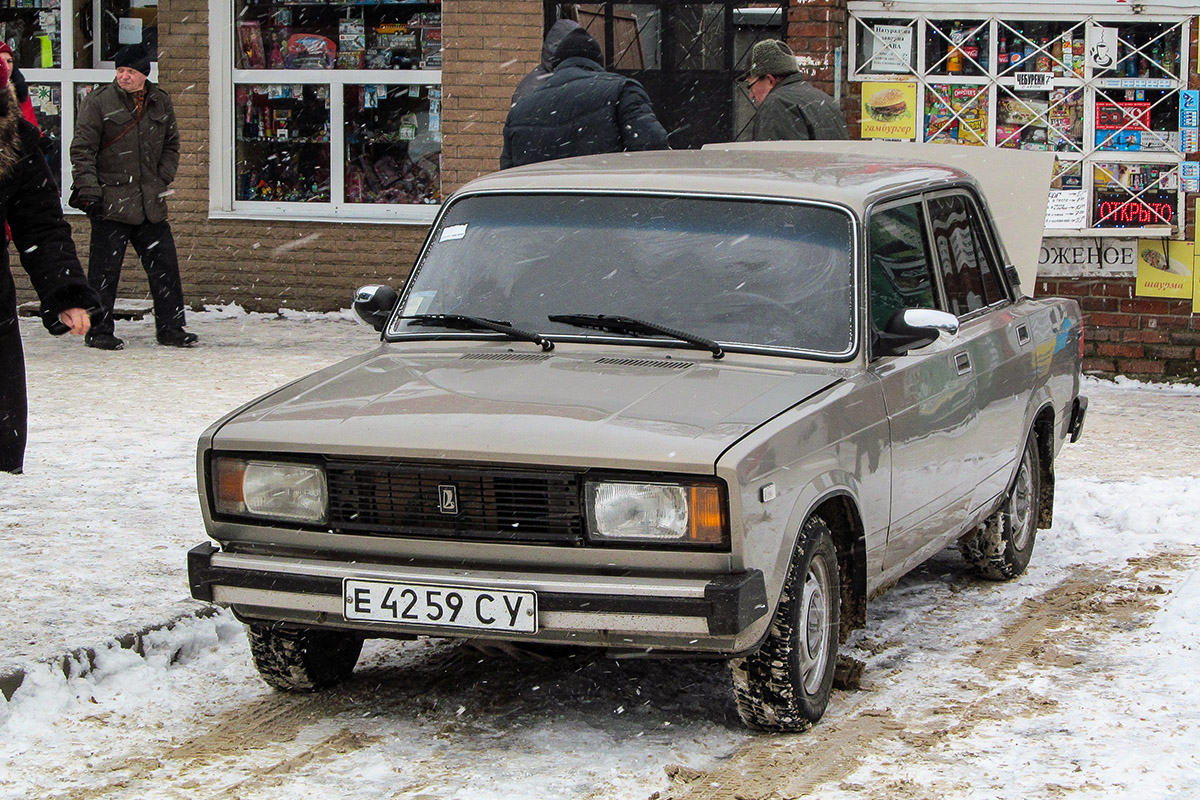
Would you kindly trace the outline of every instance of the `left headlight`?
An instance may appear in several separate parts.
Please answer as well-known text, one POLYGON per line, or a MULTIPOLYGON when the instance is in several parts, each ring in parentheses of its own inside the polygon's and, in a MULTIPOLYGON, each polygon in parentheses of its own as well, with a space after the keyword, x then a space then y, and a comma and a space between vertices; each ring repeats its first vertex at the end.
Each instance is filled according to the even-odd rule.
POLYGON ((723 545, 728 543, 728 527, 723 494, 719 486, 711 484, 679 484, 614 481, 596 481, 587 483, 585 488, 589 536, 594 542, 611 542, 667 544, 723 545))
POLYGON ((323 468, 317 465, 291 462, 281 462, 222 456, 212 459, 213 494, 215 511, 220 514, 258 517, 282 521, 322 524, 328 520, 328 495, 326 477, 323 468))

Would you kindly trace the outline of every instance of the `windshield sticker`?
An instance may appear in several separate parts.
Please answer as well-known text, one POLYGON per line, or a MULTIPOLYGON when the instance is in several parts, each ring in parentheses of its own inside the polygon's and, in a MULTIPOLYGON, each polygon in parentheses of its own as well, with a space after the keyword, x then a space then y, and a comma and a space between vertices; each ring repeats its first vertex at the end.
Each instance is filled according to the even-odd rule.
POLYGON ((464 238, 466 234, 468 225, 464 223, 450 226, 444 228, 439 238, 439 242, 458 240, 464 238))
POLYGON ((404 317, 423 313, 424 309, 428 308, 436 295, 436 291, 420 291, 418 292, 412 292, 407 299, 403 312, 404 317))

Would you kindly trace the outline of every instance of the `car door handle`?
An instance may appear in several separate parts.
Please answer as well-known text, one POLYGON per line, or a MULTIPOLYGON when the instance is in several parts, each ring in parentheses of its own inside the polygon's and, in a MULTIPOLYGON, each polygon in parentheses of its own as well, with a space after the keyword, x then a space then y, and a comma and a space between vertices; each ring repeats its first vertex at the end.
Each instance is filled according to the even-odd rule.
POLYGON ((965 352, 959 352, 954 358, 956 368, 959 375, 963 375, 972 370, 969 354, 965 352))

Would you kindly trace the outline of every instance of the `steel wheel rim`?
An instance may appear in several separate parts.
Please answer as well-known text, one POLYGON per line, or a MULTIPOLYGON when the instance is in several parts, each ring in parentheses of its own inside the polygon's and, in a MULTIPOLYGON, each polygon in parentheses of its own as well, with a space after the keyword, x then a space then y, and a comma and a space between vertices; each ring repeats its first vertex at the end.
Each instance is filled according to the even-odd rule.
POLYGON ((1013 490, 1009 513, 1012 544, 1015 550, 1023 550, 1028 544, 1031 534, 1032 509, 1033 505, 1032 490, 1032 472, 1030 455, 1028 449, 1022 459, 1013 490))
POLYGON ((824 678, 829 657, 829 643, 828 630, 830 615, 830 591, 828 570, 823 560, 813 559, 805 575, 799 619, 799 648, 801 681, 806 693, 812 695, 818 693, 824 678))

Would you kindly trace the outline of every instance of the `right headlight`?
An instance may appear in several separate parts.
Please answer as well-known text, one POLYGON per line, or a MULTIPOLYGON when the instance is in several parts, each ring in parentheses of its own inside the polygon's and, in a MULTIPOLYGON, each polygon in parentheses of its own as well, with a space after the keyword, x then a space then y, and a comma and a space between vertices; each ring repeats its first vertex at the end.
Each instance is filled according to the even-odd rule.
POLYGON ((218 514, 255 517, 286 522, 325 524, 328 516, 328 491, 323 467, 313 464, 219 456, 212 459, 212 491, 215 510, 218 514))
POLYGON ((585 486, 589 537, 592 541, 622 543, 721 545, 728 543, 728 527, 723 494, 719 486, 712 484, 652 483, 627 481, 592 481, 585 486))

